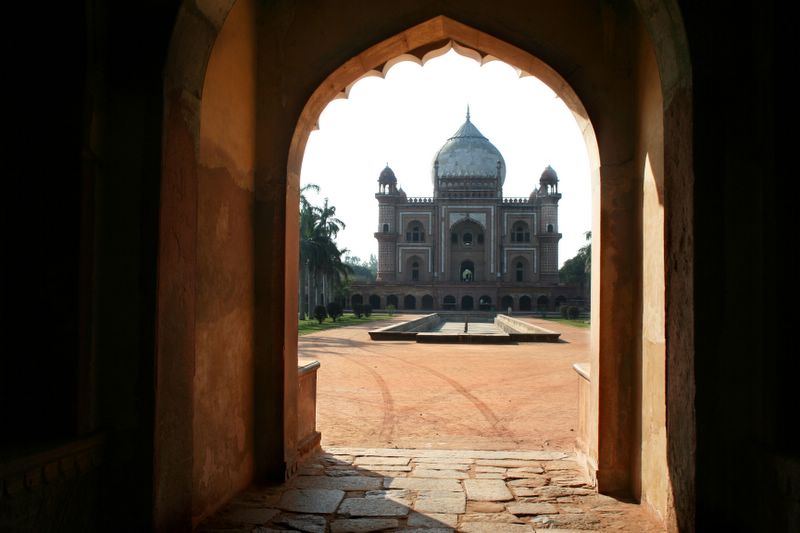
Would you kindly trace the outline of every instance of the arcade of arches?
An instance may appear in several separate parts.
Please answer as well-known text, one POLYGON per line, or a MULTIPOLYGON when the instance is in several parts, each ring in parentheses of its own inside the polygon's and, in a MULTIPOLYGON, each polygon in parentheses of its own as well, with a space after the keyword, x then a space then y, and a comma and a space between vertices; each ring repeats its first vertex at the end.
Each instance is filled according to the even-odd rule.
MULTIPOLYGON (((778 272, 778 228, 786 228, 778 177, 792 171, 776 154, 784 141, 774 133, 778 99, 771 97, 778 75, 772 61, 775 8, 770 1, 740 12, 696 2, 641 0, 614 2, 551 2, 410 0, 392 3, 203 1, 127 4, 100 1, 79 5, 53 5, 44 17, 34 5, 13 5, 9 20, 37 21, 37 43, 50 51, 47 63, 20 46, 9 53, 9 72, 24 78, 10 108, 14 177, 4 214, 4 244, 13 252, 4 269, 3 433, 0 529, 186 531, 251 483, 291 476, 307 447, 296 355, 297 221, 299 171, 304 145, 323 107, 365 74, 380 75, 400 58, 422 61, 428 53, 451 45, 483 62, 498 57, 551 86, 572 110, 585 137, 593 168, 593 316, 590 402, 581 445, 601 492, 626 494, 641 502, 673 530, 796 530, 798 458, 786 421, 793 420, 795 364, 765 328, 778 305, 774 285, 761 274, 778 272), (746 314, 735 296, 748 294, 746 314)), ((461 296, 444 295, 444 305, 462 305, 461 296)), ((420 293, 415 305, 437 304, 420 293)))

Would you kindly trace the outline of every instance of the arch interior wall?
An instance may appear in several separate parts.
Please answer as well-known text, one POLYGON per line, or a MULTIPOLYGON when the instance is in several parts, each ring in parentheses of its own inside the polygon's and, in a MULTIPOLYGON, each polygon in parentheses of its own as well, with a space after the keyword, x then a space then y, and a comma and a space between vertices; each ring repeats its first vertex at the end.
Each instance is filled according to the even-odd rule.
MULTIPOLYGON (((664 516, 672 530, 738 529, 797 530, 797 504, 788 493, 798 461, 785 421, 793 418, 796 360, 768 334, 771 316, 787 315, 793 289, 773 282, 791 209, 778 177, 791 173, 789 136, 777 135, 776 107, 783 97, 776 65, 793 64, 776 45, 775 34, 792 34, 770 1, 746 12, 687 2, 584 3, 568 1, 530 5, 501 0, 490 7, 473 0, 454 3, 410 1, 397 6, 252 3, 256 53, 251 63, 257 98, 253 138, 258 149, 250 178, 239 123, 217 155, 200 149, 206 73, 217 40, 244 0, 125 5, 100 0, 90 6, 54 6, 44 18, 34 4, 12 4, 8 21, 36 21, 46 28, 35 37, 55 58, 45 65, 23 46, 9 54, 9 71, 25 76, 10 110, 12 166, 9 199, 3 214, 4 241, 17 253, 4 272, 6 358, 2 360, 3 428, 16 446, 3 450, 2 488, 23 487, 15 498, 1 498, 0 529, 41 529, 90 531, 111 529, 185 531, 246 479, 280 478, 290 470, 294 448, 292 383, 296 383, 290 312, 295 231, 285 214, 297 211, 297 175, 304 137, 314 126, 319 109, 367 70, 379 73, 404 53, 417 58, 449 41, 507 60, 560 88, 573 87, 585 112, 575 114, 584 131, 598 139, 594 236, 595 287, 613 293, 595 299, 593 341, 598 354, 618 351, 623 377, 599 359, 591 373, 598 383, 634 382, 631 406, 660 406, 666 413, 626 412, 635 419, 628 457, 599 428, 620 434, 610 390, 594 390, 597 450, 619 450, 634 477, 627 487, 664 516), (242 312, 247 296, 223 298, 226 269, 217 270, 210 244, 236 230, 250 235, 251 251, 234 238, 227 245, 260 282, 231 282, 232 295, 252 295, 252 399, 223 399, 253 410, 232 450, 211 449, 217 466, 252 452, 253 468, 220 490, 203 484, 206 436, 194 434, 200 412, 195 387, 205 387, 209 342, 228 314, 242 312), (75 487, 74 482, 29 484, 9 480, 37 479, 37 461, 64 452, 63 443, 103 451, 75 487), (32 511, 43 494, 53 502, 70 502, 73 514, 32 511), (49 405, 68 414, 57 428, 36 414, 49 405), (443 14, 470 26, 439 19, 416 32, 406 30, 443 14), (42 155, 41 124, 56 141, 42 155), (209 196, 214 187, 224 188, 229 208, 209 196), (260 248, 259 235, 270 235, 271 258, 260 248), (661 392, 645 374, 663 371, 661 392), (751 304, 743 314, 736 296, 748 293, 751 304), (519 51, 529 51, 552 68, 552 73, 519 51), (244 229, 240 209, 249 210, 251 230, 244 229), (36 401, 30 394, 32 385, 49 392, 36 401), (39 344, 44 330, 59 342, 39 344), (43 364, 24 366, 17 353, 43 364), (616 237, 620 220, 634 222, 616 237), (608 287, 601 277, 623 281, 608 287)), ((237 342, 236 359, 249 352, 237 342)))

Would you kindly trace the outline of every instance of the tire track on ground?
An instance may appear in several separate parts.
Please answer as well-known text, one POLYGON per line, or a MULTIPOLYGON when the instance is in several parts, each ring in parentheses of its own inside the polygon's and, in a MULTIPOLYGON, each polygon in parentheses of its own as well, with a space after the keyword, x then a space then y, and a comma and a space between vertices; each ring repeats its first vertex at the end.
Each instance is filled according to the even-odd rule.
POLYGON ((389 387, 381 375, 373 368, 368 365, 353 358, 353 357, 342 354, 340 356, 349 361, 364 368, 373 378, 378 385, 382 398, 382 409, 384 414, 380 429, 378 432, 378 438, 382 439, 387 442, 392 441, 397 423, 394 404, 389 387))
POLYGON ((493 436, 497 437, 513 439, 514 435, 502 422, 498 416, 483 402, 457 381, 444 374, 418 363, 411 362, 399 357, 381 353, 374 352, 366 348, 359 347, 359 350, 366 352, 378 357, 390 358, 421 369, 447 383, 470 402, 478 410, 488 423, 494 434, 493 436))

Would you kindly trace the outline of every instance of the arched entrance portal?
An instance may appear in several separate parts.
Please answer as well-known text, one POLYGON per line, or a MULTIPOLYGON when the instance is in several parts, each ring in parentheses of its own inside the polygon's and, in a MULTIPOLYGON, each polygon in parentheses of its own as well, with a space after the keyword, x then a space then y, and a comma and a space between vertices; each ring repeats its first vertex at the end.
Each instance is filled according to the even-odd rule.
POLYGON ((537 309, 542 310, 547 310, 549 306, 549 299, 546 295, 542 295, 537 298, 537 309))
POLYGON ((490 297, 485 295, 479 298, 479 309, 483 311, 487 311, 491 310, 492 305, 492 301, 490 297))
POLYGON ((363 304, 363 296, 360 294, 355 294, 351 296, 351 306, 353 306, 363 304))
POLYGON ((405 309, 412 310, 416 309, 416 298, 412 295, 406 295, 404 298, 404 303, 403 308, 405 309))
POLYGON ((396 310, 398 307, 398 297, 395 295, 390 295, 386 297, 386 302, 387 308, 392 305, 396 310))
POLYGON ((462 297, 461 302, 461 310, 473 310, 474 308, 474 301, 472 296, 466 295, 462 297))
MULTIPOLYGON (((299 172, 304 146, 322 108, 364 74, 381 74, 400 57, 422 60, 434 44, 471 48, 479 58, 497 57, 545 81, 571 108, 587 141, 595 195, 593 231, 593 336, 591 403, 587 432, 590 470, 599 472, 599 489, 610 491, 641 487, 642 494, 657 493, 661 515, 668 516, 667 502, 692 507, 692 477, 670 478, 677 492, 641 475, 636 464, 647 464, 650 472, 667 473, 666 451, 690 449, 694 441, 692 404, 683 389, 693 387, 693 315, 665 305, 665 301, 692 301, 692 286, 679 280, 693 279, 691 142, 691 79, 687 51, 677 5, 649 4, 643 20, 609 10, 601 23, 616 25, 611 52, 600 58, 591 38, 605 33, 598 18, 579 3, 566 4, 569 24, 546 12, 535 18, 513 3, 486 10, 486 25, 516 41, 522 49, 442 16, 413 27, 408 6, 361 6, 359 13, 337 12, 337 19, 354 22, 319 38, 325 42, 297 49, 294 61, 281 63, 281 76, 272 75, 278 45, 254 35, 257 10, 266 10, 264 20, 283 20, 283 5, 240 1, 181 11, 165 71, 164 138, 158 278, 156 418, 156 456, 164 462, 177 457, 200 457, 201 450, 225 451, 226 420, 204 417, 208 407, 192 394, 194 376, 168 368, 213 368, 205 327, 203 302, 227 304, 216 277, 233 274, 214 265, 235 265, 240 283, 235 307, 252 323, 276 325, 267 332, 246 333, 229 362, 248 361, 259 371, 253 381, 250 369, 241 373, 253 394, 224 398, 244 412, 254 412, 252 443, 245 452, 254 458, 254 475, 280 477, 295 464, 297 397, 296 345, 286 336, 285 319, 297 316, 297 222, 287 213, 298 204, 299 172), (242 201, 229 208, 244 231, 235 243, 223 241, 230 233, 213 232, 229 199, 239 195, 242 201), (643 347, 630 341, 630 325, 644 322, 656 336, 643 347), (592 119, 602 128, 603 152, 598 149, 592 124, 578 94, 591 100, 592 119), (668 359, 681 379, 679 392, 664 376, 667 344, 673 347, 668 359), (255 95, 279 92, 287 98, 263 101, 256 114, 255 95), (195 443, 191 426, 201 422, 210 429, 195 443), (639 440, 633 420, 656 432, 639 440), (547 48, 529 36, 550 34, 547 48), (667 309, 637 318, 636 309, 667 309), (558 72, 581 72, 568 83, 558 72), (676 264, 662 261, 682 254, 688 259, 676 264), (532 53, 539 52, 556 67, 546 65, 532 53), (674 325, 662 340, 665 319, 674 325), (666 224, 675 241, 663 240, 666 224), (653 51, 648 34, 660 36, 653 51), (273 141, 256 148, 256 137, 273 141), (362 23, 374 20, 393 21, 385 25, 362 23), (211 180, 212 169, 227 180, 211 180), (683 422, 666 428, 664 419, 683 422), (641 220, 649 221, 645 240, 641 220), (639 268, 654 259, 656 268, 639 268), (665 171, 663 158, 675 163, 665 171), (300 111, 304 95, 313 94, 300 111), (637 360, 650 366, 638 371, 637 360), (657 410, 666 405, 668 418, 657 410), (351 59, 352 50, 366 50, 351 59)), ((192 490, 192 468, 157 471, 155 502, 192 490)), ((693 455, 678 453, 671 473, 694 472, 693 455)), ((200 513, 222 497, 192 494, 200 513)), ((231 486, 246 485, 251 474, 243 470, 231 486)), ((297 25, 297 40, 310 37, 302 25, 297 25)), ((470 13, 470 0, 453 9, 470 13)), ((429 8, 420 6, 419 16, 434 16, 429 8)), ((334 15, 324 5, 322 16, 334 15)))
POLYGON ((369 297, 369 304, 372 308, 376 310, 381 308, 381 300, 379 295, 374 294, 369 297))
POLYGON ((443 304, 442 308, 445 310, 455 310, 456 306, 456 300, 455 296, 451 295, 446 295, 443 300, 443 304))
POLYGON ((513 299, 510 295, 506 295, 502 297, 501 302, 501 307, 500 311, 505 312, 506 312, 510 309, 513 310, 513 299))
POLYGON ((432 310, 433 308, 434 301, 432 296, 428 294, 427 294, 422 297, 421 304, 421 308, 424 310, 432 310))
POLYGON ((459 277, 460 281, 465 282, 470 282, 475 280, 475 264, 471 261, 463 261, 460 266, 460 273, 459 277))
POLYGON ((525 295, 520 297, 519 302, 519 311, 532 311, 532 302, 531 297, 525 295))

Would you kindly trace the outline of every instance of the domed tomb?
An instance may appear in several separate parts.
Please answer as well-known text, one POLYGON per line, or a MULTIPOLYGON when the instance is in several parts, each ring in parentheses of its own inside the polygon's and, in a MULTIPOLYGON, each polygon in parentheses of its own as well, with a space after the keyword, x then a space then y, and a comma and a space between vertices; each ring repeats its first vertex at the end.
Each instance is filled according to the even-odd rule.
POLYGON ((471 121, 468 109, 465 123, 445 143, 437 153, 434 159, 433 172, 434 185, 442 192, 449 190, 495 190, 503 185, 506 171, 504 158, 500 152, 477 128, 471 121))

